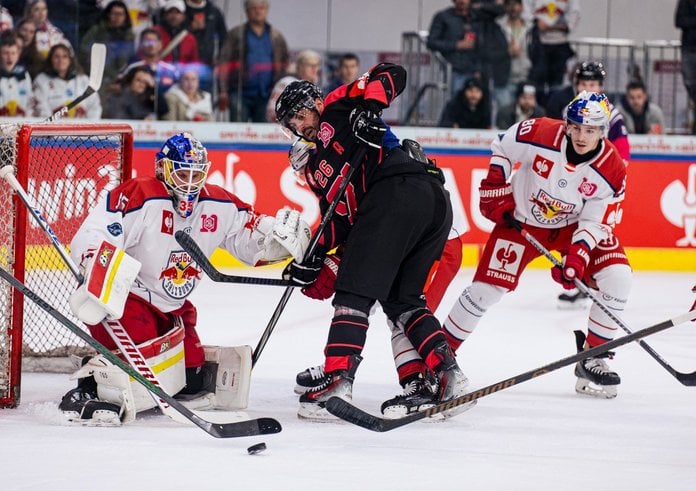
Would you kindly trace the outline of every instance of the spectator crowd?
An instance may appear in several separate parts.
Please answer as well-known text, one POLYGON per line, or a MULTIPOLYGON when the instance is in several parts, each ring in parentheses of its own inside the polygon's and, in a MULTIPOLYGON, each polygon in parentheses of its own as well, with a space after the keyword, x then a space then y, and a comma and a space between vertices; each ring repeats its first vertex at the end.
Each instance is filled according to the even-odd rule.
MULTIPOLYGON (((293 56, 281 31, 268 22, 269 0, 244 0, 246 21, 228 29, 222 12, 211 0, 118 0, 62 1, 31 0, 2 2, 0 9, 0 117, 46 117, 81 94, 88 81, 91 46, 101 42, 108 48, 100 97, 94 97, 71 112, 70 117, 160 120, 274 122, 274 102, 286 85, 296 80, 307 80, 321 86, 323 61, 320 53, 303 49, 293 56)), ((432 16, 427 43, 430 50, 438 52, 452 65, 451 98, 441 109, 439 126, 478 129, 503 128, 527 118, 540 116, 561 117, 556 107, 564 107, 574 95, 577 72, 581 64, 598 60, 578 60, 568 40, 580 18, 580 0, 451 0, 451 5, 432 16)), ((665 126, 662 111, 649 97, 648 88, 639 75, 629 81, 624 94, 615 94, 615 103, 631 133, 660 133, 665 126)), ((326 77, 325 94, 356 79, 360 73, 360 59, 353 53, 345 53, 334 60, 334 73, 326 77)))

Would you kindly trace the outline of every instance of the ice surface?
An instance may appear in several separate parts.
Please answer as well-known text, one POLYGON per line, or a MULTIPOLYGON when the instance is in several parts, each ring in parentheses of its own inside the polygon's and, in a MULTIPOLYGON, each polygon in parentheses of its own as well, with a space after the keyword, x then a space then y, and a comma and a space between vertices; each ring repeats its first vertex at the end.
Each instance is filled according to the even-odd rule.
MULTIPOLYGON (((24 373, 20 408, 0 411, 0 466, 3 490, 275 489, 401 489, 540 489, 577 490, 696 489, 696 388, 683 387, 636 344, 620 347, 610 366, 623 377, 617 400, 598 400, 575 395, 572 367, 564 368, 479 400, 477 407, 444 423, 417 423, 381 435, 344 423, 313 423, 296 419, 297 398, 292 391, 296 372, 322 361, 322 351, 332 310, 330 304, 310 300, 294 292, 252 375, 249 417, 269 416, 280 420, 284 430, 278 435, 217 440, 195 427, 181 426, 158 414, 150 414, 118 429, 64 426, 55 406, 64 392, 73 386, 67 375, 24 373), (269 449, 251 457, 245 449, 264 440, 269 449)), ((574 353, 573 329, 585 327, 587 311, 558 311, 554 303, 559 290, 545 270, 528 270, 518 290, 490 310, 473 336, 459 349, 458 360, 475 387, 487 385, 574 353)), ((277 287, 215 284, 206 279, 192 298, 199 308, 199 333, 206 344, 256 345, 283 291, 277 287)), ((692 274, 639 272, 623 318, 633 331, 686 312, 694 299, 689 289, 696 280, 692 274)), ((383 400, 399 392, 389 346, 389 333, 380 311, 373 316, 363 362, 358 371, 354 391, 354 402, 375 414, 383 400)), ((690 323, 647 338, 647 342, 679 371, 696 371, 696 324, 690 323)), ((467 268, 459 274, 445 298, 438 316, 443 317, 473 274, 467 268)))

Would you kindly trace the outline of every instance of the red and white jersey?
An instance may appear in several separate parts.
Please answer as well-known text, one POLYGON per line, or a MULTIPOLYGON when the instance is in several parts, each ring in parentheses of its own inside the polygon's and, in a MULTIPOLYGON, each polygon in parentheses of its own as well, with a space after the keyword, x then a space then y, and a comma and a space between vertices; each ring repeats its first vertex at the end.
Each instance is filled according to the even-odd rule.
POLYGON ((120 248, 143 264, 131 291, 164 312, 169 312, 180 307, 199 282, 203 274, 200 268, 175 240, 175 233, 180 230, 190 234, 208 258, 217 247, 224 248, 241 261, 252 265, 254 256, 264 244, 253 226, 261 216, 255 214, 252 207, 219 186, 206 185, 200 194, 191 216, 184 218, 178 214, 164 184, 154 177, 142 177, 129 180, 118 186, 101 199, 79 228, 71 243, 71 256, 78 265, 90 249, 96 249, 104 239, 120 248))
POLYGON ((16 67, 11 74, 3 73, 0 77, 0 116, 7 117, 26 117, 31 115, 31 111, 30 107, 32 94, 32 84, 30 75, 24 68, 16 67))
MULTIPOLYGON (((84 73, 65 80, 42 72, 36 76, 33 85, 33 112, 36 117, 46 118, 65 105, 71 102, 83 93, 89 85, 89 79, 84 73)), ((67 117, 72 118, 79 118, 100 119, 102 111, 99 95, 92 95, 86 99, 75 108, 68 112, 67 117)))
POLYGON ((506 179, 511 181, 516 206, 515 218, 521 222, 544 228, 559 228, 578 222, 578 227, 573 236, 572 242, 584 241, 592 249, 600 241, 611 238, 613 226, 620 215, 619 206, 624 194, 626 170, 623 160, 614 145, 605 138, 600 142, 601 150, 593 159, 578 165, 569 164, 566 157, 566 148, 570 144, 565 135, 564 122, 548 118, 529 119, 516 124, 493 141, 491 164, 501 167, 506 179))

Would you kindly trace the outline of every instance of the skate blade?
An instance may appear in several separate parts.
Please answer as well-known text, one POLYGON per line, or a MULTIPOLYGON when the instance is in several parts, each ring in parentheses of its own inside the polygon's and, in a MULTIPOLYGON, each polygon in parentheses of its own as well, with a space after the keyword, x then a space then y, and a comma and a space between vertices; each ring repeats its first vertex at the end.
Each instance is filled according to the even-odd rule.
POLYGON ((310 403, 300 403, 300 407, 298 410, 297 415, 299 419, 317 422, 338 422, 342 420, 328 412, 326 409, 318 404, 310 403))
POLYGON ((597 385, 586 379, 578 378, 575 389, 578 394, 584 395, 596 398, 611 399, 616 398, 618 391, 618 385, 597 385))
MULTIPOLYGON (((386 419, 399 419, 413 413, 420 412, 435 406, 435 402, 431 404, 423 404, 409 411, 406 406, 393 406, 386 409, 383 413, 383 417, 386 419)), ((443 413, 437 413, 429 417, 424 418, 420 421, 427 423, 435 423, 444 421, 445 417, 443 413)))
POLYGON ((97 410, 93 414, 92 418, 85 419, 81 418, 78 413, 73 411, 67 412, 63 412, 64 417, 67 424, 75 426, 96 427, 117 427, 122 425, 120 418, 113 411, 101 411, 97 410))
POLYGON ((468 403, 460 405, 453 409, 444 411, 442 414, 445 420, 455 416, 467 411, 474 407, 478 402, 475 400, 468 403))

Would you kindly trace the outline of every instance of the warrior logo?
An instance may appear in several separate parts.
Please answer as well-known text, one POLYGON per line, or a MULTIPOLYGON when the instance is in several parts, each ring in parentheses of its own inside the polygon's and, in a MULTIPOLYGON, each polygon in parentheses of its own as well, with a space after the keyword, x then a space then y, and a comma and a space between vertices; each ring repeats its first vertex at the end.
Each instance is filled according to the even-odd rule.
POLYGON ((190 256, 184 251, 176 251, 171 253, 166 267, 160 274, 159 279, 162 280, 162 286, 166 293, 173 298, 180 299, 187 297, 195 287, 196 281, 201 279, 200 271, 195 266, 190 256))
POLYGON ((334 128, 329 124, 325 122, 322 122, 317 136, 320 141, 322 142, 324 147, 328 147, 329 142, 334 136, 335 132, 334 128))
POLYGON ((582 182, 578 188, 578 190, 581 194, 585 196, 590 197, 597 191, 598 186, 595 184, 588 181, 587 178, 583 177, 582 182))
POLYGON ((530 197, 530 201, 533 205, 531 210, 532 214, 540 224, 550 225, 554 225, 565 219, 567 215, 571 213, 576 206, 551 196, 543 190, 539 190, 539 195, 530 197))

